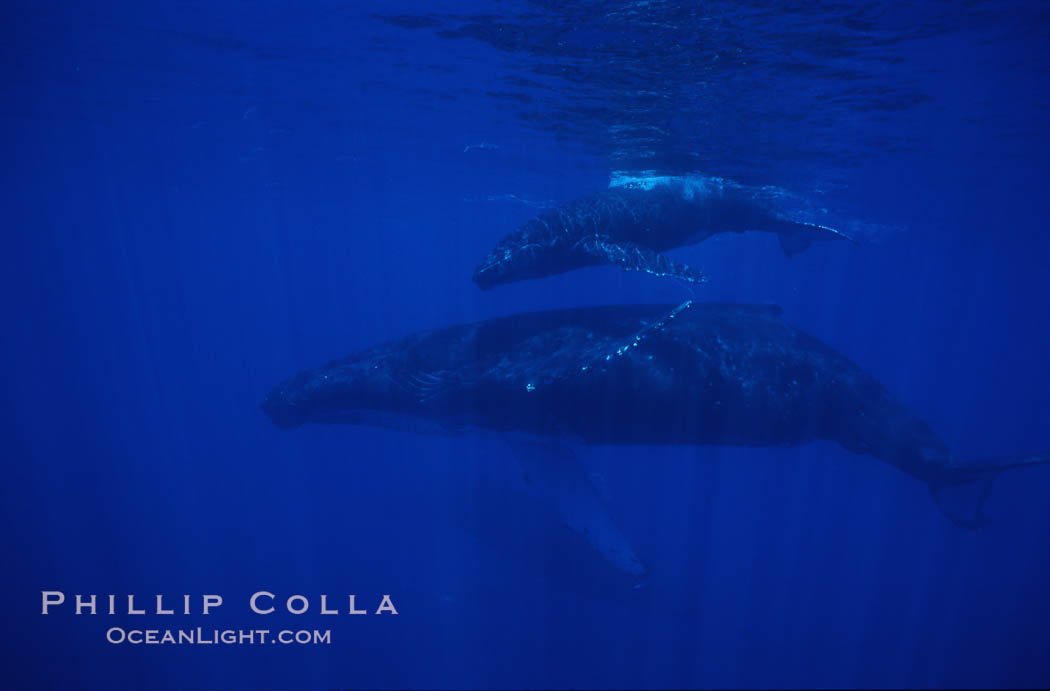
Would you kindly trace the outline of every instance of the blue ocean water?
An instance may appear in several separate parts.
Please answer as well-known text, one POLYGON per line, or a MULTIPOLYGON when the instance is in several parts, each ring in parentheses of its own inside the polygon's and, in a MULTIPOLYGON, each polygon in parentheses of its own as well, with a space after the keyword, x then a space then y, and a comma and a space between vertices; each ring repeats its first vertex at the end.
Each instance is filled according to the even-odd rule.
POLYGON ((1050 467, 1010 470, 997 481, 983 530, 961 530, 939 513, 924 485, 884 464, 825 442, 790 448, 594 447, 580 451, 622 530, 651 569, 645 588, 624 587, 614 569, 573 541, 549 510, 523 491, 513 455, 497 440, 343 425, 277 430, 258 407, 270 388, 296 371, 425 329, 541 308, 703 299, 781 304, 786 319, 859 363, 936 430, 962 458, 1009 455, 1050 448, 1050 242, 1046 233, 1050 102, 1050 14, 1041 2, 655 2, 219 2, 8 3, 3 10, 3 272, 3 518, 6 687, 145 689, 397 687, 1050 687, 1050 467), (674 282, 597 267, 480 292, 470 271, 498 239, 541 211, 642 171, 662 175, 704 174, 768 189, 858 234, 862 244, 820 243, 789 260, 770 234, 724 235, 669 253, 712 277, 693 294, 674 282), (330 645, 115 645, 105 639, 108 628, 198 628, 331 629, 330 645), (192 615, 74 615, 71 602, 79 594, 194 597, 192 615), (252 615, 246 602, 258 590, 310 598, 308 614, 252 615), (348 593, 371 611, 390 593, 399 615, 346 615, 348 593), (63 591, 71 601, 44 617, 41 591, 63 591), (200 615, 199 598, 211 592, 225 597, 217 613, 200 615), (345 613, 319 615, 322 593, 345 613))

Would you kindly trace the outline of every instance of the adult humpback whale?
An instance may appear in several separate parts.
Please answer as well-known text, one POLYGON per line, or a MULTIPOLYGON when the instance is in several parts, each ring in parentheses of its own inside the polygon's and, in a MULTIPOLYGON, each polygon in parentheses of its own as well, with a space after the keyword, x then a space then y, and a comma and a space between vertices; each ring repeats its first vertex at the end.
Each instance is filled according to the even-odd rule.
POLYGON ((942 511, 960 525, 974 528, 982 523, 981 509, 997 473, 1007 468, 1050 462, 1050 454, 968 461, 955 457, 936 434, 890 395, 873 377, 825 344, 781 321, 777 307, 686 303, 674 309, 668 305, 611 306, 527 313, 429 331, 369 349, 288 379, 268 394, 261 407, 280 429, 310 422, 373 424, 436 431, 491 430, 513 439, 527 470, 545 498, 558 507, 565 522, 624 572, 640 574, 645 570, 604 509, 585 472, 563 441, 596 444, 725 444, 759 446, 802 444, 816 439, 834 440, 850 451, 874 456, 926 483, 942 511))
POLYGON ((750 190, 720 181, 675 178, 644 186, 616 186, 578 199, 537 216, 501 240, 473 272, 473 280, 483 289, 524 279, 543 277, 593 265, 610 264, 624 269, 675 277, 690 283, 701 283, 707 280, 700 271, 665 257, 661 252, 686 245, 698 243, 715 234, 728 232, 763 231, 776 233, 788 257, 806 249, 812 241, 848 237, 832 228, 788 219, 750 190))

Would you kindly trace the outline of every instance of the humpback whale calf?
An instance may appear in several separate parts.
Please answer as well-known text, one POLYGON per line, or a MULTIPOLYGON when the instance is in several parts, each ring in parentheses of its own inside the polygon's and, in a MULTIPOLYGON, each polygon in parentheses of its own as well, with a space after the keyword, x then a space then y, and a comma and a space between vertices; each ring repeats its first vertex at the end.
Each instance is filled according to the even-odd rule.
POLYGON ((280 429, 312 422, 380 425, 436 432, 493 431, 510 440, 543 498, 560 511, 563 521, 616 566, 633 575, 646 570, 608 514, 568 443, 653 445, 670 444, 773 446, 801 444, 819 439, 835 441, 851 452, 871 455, 927 484, 940 510, 959 525, 977 528, 983 521, 982 508, 997 474, 1008 468, 1050 462, 1050 452, 1024 457, 965 460, 954 455, 932 429, 889 394, 871 375, 827 345, 782 321, 778 307, 688 302, 675 308, 669 305, 608 306, 527 313, 425 332, 366 350, 290 378, 267 395, 261 407, 280 429))
POLYGON ((703 283, 707 279, 700 271, 667 258, 660 252, 702 241, 715 234, 728 232, 763 231, 775 233, 786 255, 791 256, 806 249, 814 240, 849 239, 845 234, 825 226, 791 220, 754 192, 719 180, 674 178, 643 186, 616 186, 575 200, 535 217, 501 240, 473 272, 473 280, 483 289, 519 280, 544 277, 588 266, 610 264, 627 271, 641 271, 660 276, 671 276, 689 283, 703 283))

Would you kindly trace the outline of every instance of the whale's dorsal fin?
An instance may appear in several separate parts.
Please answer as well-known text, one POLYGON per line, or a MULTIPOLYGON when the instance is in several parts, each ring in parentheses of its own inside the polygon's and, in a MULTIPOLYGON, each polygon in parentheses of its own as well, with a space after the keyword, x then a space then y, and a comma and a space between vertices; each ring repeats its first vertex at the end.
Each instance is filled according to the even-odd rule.
POLYGON ((688 283, 704 283, 708 280, 703 273, 687 265, 676 262, 653 250, 633 242, 612 240, 606 236, 594 235, 583 239, 577 243, 576 247, 588 255, 602 262, 616 266, 626 271, 641 271, 657 276, 675 277, 688 283))

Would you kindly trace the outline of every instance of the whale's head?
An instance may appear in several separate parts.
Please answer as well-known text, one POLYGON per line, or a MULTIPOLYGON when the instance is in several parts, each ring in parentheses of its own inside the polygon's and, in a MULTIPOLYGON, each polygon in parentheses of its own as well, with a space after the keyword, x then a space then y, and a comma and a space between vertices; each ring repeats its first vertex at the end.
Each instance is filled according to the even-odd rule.
POLYGON ((491 252, 487 256, 475 269, 471 278, 482 290, 488 290, 497 285, 517 281, 525 276, 521 275, 523 269, 536 258, 522 256, 521 248, 505 247, 501 244, 491 252))
POLYGON ((472 279, 483 291, 498 285, 528 279, 546 277, 580 266, 582 260, 573 258, 573 254, 566 235, 551 234, 545 224, 537 229, 541 224, 534 219, 514 233, 504 238, 474 270, 472 279))
POLYGON ((430 400, 441 393, 443 385, 442 375, 426 372, 405 371, 406 363, 400 362, 390 365, 389 352, 364 351, 346 360, 331 363, 318 369, 302 372, 278 385, 264 399, 260 407, 277 428, 284 429, 294 428, 309 423, 331 423, 376 426, 421 433, 448 433, 454 424, 440 404, 430 405, 430 400))
POLYGON ((300 374, 282 383, 267 394, 260 406, 264 413, 269 417, 277 428, 286 429, 297 427, 310 420, 310 402, 308 397, 304 395, 304 388, 309 382, 305 372, 300 374))
POLYGON ((284 381, 267 394, 260 407, 278 428, 285 429, 297 427, 310 422, 335 422, 352 423, 361 412, 388 408, 396 404, 394 387, 380 362, 359 355, 343 361, 337 361, 316 369, 302 372, 284 381))

